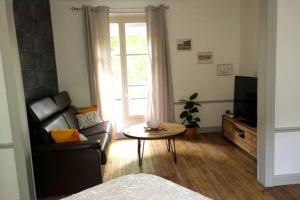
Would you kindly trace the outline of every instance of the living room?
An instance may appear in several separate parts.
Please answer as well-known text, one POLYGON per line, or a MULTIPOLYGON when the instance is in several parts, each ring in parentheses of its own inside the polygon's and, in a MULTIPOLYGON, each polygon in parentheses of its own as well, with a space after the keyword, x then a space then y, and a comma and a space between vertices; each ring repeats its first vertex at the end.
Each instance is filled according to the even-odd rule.
MULTIPOLYGON (((6 164, 1 164, 0 199, 91 199, 94 192, 104 198, 105 191, 116 190, 124 184, 132 184, 132 191, 124 197, 131 199, 207 199, 300 199, 298 148, 299 134, 299 110, 296 104, 299 99, 297 72, 297 56, 299 52, 299 41, 296 36, 300 29, 297 20, 299 4, 296 0, 283 1, 253 0, 200 0, 145 0, 141 1, 123 0, 44 0, 40 1, 26 0, 1 0, 0 28, 4 31, 0 38, 1 56, 0 64, 1 108, 1 159, 6 164), (53 144, 64 134, 69 134, 74 131, 85 140, 78 143, 53 144), (96 122, 87 126, 83 121, 91 118, 90 113, 96 122), (169 189, 159 191, 158 186, 163 184, 170 185, 169 189), (185 110, 192 113, 192 120, 185 114, 185 110), (190 124, 181 125, 185 117, 190 124), (239 96, 248 96, 243 103, 239 96), (81 122, 78 115, 84 115, 85 119, 81 122), (193 125, 194 133, 189 134, 192 129, 187 125, 193 125), (245 118, 249 121, 242 121, 236 117, 245 118)), ((114 195, 106 198, 117 199, 122 197, 122 189, 114 195)))

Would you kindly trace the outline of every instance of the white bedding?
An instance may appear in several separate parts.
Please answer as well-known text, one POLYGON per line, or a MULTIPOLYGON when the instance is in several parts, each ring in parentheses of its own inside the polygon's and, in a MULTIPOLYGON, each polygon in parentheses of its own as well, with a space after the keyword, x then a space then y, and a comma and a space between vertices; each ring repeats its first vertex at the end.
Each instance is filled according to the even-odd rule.
POLYGON ((158 199, 169 200, 208 200, 210 199, 198 193, 192 191, 179 185, 167 180, 157 176, 146 174, 133 174, 131 175, 123 176, 88 189, 63 199, 64 200, 120 200, 124 199, 129 200, 142 200, 149 199, 154 200, 158 199))

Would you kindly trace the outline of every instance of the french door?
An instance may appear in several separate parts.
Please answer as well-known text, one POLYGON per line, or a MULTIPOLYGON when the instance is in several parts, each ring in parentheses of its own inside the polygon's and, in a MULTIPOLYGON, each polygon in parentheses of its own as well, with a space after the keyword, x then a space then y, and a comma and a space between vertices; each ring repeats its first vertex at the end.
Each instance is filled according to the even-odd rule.
POLYGON ((143 119, 146 111, 147 97, 147 88, 149 68, 149 58, 147 44, 147 33, 145 20, 140 16, 120 16, 118 17, 112 17, 110 25, 111 47, 112 62, 113 84, 112 92, 114 93, 114 104, 115 116, 120 120, 143 119))

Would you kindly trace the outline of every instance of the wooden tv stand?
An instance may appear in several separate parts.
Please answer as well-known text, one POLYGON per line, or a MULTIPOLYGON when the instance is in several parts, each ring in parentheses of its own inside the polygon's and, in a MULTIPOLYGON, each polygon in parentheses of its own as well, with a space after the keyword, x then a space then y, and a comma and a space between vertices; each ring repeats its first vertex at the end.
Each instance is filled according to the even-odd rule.
POLYGON ((231 118, 223 114, 222 119, 222 132, 223 136, 234 143, 255 158, 257 157, 257 129, 241 122, 236 118, 231 118))

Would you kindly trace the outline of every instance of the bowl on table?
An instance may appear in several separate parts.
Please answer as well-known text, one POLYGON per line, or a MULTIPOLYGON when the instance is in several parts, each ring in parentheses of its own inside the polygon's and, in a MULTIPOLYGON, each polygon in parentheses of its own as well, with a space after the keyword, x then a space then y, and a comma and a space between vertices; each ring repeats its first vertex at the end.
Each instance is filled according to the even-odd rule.
POLYGON ((147 124, 148 128, 155 129, 159 128, 161 124, 160 120, 151 120, 147 122, 147 124))

